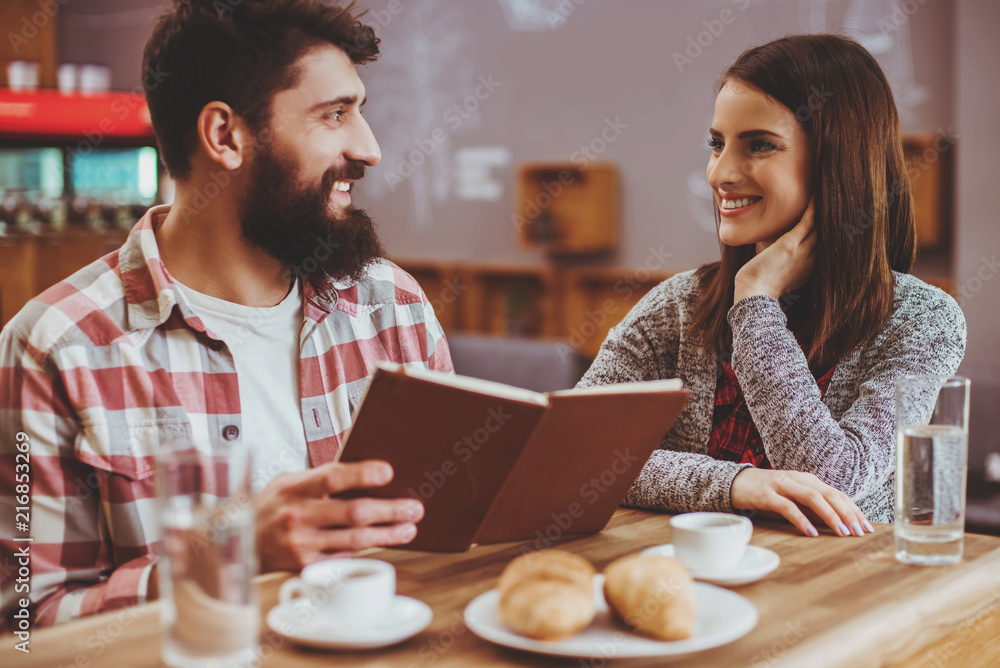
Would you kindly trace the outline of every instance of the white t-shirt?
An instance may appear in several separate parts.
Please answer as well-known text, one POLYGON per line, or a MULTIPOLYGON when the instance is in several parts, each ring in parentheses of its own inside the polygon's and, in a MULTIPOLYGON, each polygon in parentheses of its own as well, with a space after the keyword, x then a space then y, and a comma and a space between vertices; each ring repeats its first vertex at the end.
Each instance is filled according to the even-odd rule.
POLYGON ((300 335, 303 319, 303 304, 297 278, 288 295, 276 306, 264 308, 250 307, 230 302, 200 293, 174 280, 176 285, 209 330, 225 342, 233 356, 238 378, 242 424, 241 438, 252 453, 253 461, 252 487, 256 492, 281 472, 305 470, 308 466, 308 455, 300 405, 300 335))

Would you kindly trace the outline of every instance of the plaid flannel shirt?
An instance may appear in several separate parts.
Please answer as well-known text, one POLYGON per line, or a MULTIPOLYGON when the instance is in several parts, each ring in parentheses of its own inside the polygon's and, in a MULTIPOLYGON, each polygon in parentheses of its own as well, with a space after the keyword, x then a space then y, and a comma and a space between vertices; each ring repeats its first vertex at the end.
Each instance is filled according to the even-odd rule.
MULTIPOLYGON (((750 463, 756 468, 771 469, 772 465, 767 457, 762 438, 750 412, 734 369, 729 361, 722 359, 714 406, 713 419, 707 454, 716 459, 741 463, 750 463)), ((836 367, 835 365, 816 381, 821 399, 824 397, 836 367)))
MULTIPOLYGON (((154 232, 169 209, 157 206, 138 222, 123 246, 33 299, 0 333, 0 515, 5 519, 0 534, 0 612, 5 620, 17 609, 19 598, 28 597, 35 627, 145 602, 149 573, 160 548, 157 524, 154 455, 159 438, 181 433, 203 443, 238 438, 241 422, 237 374, 229 348, 203 325, 171 280, 160 259, 154 232), (25 529, 15 524, 15 510, 24 499, 24 457, 16 458, 20 432, 29 438, 29 510, 25 529), (19 584, 19 551, 30 551, 30 578, 19 584), (14 542, 29 535, 34 542, 14 542)), ((315 467, 334 458, 373 363, 383 360, 423 369, 453 371, 447 343, 430 303, 414 279, 389 261, 378 261, 358 283, 342 284, 313 277, 304 282, 300 367, 300 402, 310 462, 315 467)))
MULTIPOLYGON (((740 463, 748 463, 757 468, 766 469, 773 468, 765 452, 763 440, 754 421, 747 404, 738 378, 727 355, 719 358, 717 386, 708 449, 708 454, 716 459, 740 463)), ((792 332, 801 349, 806 352, 805 344, 808 322, 803 311, 783 304, 782 309, 786 315, 788 329, 792 332)), ((822 400, 838 365, 834 365, 821 376, 814 375, 822 400)))

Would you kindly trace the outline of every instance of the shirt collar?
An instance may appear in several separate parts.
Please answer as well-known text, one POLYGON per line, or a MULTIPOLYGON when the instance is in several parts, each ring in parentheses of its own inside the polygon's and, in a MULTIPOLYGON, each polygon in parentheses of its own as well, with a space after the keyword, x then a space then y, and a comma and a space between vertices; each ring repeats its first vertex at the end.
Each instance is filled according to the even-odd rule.
POLYGON ((177 302, 177 293, 161 259, 154 232, 162 223, 171 208, 168 204, 151 209, 136 223, 119 252, 119 270, 125 298, 128 329, 135 330, 160 326, 168 320, 177 302))
MULTIPOLYGON (((176 305, 182 319, 197 332, 205 332, 206 328, 174 284, 162 261, 154 233, 162 224, 170 210, 170 205, 161 205, 150 209, 135 225, 119 252, 119 269, 125 297, 128 329, 134 330, 159 327, 168 321, 176 305)), ((305 317, 317 323, 322 322, 339 303, 338 290, 350 290, 355 282, 337 282, 324 275, 302 276, 305 317)))
POLYGON ((324 275, 315 275, 313 276, 299 276, 302 280, 305 309, 305 316, 318 323, 322 321, 337 306, 339 299, 337 284, 324 275))

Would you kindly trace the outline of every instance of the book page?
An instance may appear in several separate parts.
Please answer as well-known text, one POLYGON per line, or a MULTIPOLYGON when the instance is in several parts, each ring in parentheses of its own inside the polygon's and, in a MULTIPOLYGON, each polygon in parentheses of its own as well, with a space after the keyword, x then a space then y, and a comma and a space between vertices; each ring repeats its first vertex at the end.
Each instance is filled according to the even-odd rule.
POLYGON ((605 385, 584 388, 554 391, 549 393, 550 396, 560 396, 580 394, 611 394, 652 393, 670 391, 675 391, 683 389, 682 380, 676 379, 669 379, 605 385))
POLYGON ((497 382, 442 372, 429 370, 404 368, 397 364, 378 362, 375 368, 383 368, 389 371, 400 372, 412 377, 486 395, 545 406, 548 402, 547 395, 529 390, 497 382))

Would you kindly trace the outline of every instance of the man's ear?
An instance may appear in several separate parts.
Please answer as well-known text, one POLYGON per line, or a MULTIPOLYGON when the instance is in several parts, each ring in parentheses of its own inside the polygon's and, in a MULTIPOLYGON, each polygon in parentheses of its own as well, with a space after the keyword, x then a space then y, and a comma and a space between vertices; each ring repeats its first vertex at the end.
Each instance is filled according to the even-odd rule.
POLYGON ((239 170, 248 159, 251 147, 251 136, 245 123, 228 104, 220 101, 212 101, 205 105, 198 117, 197 128, 200 145, 210 160, 231 171, 239 170))

